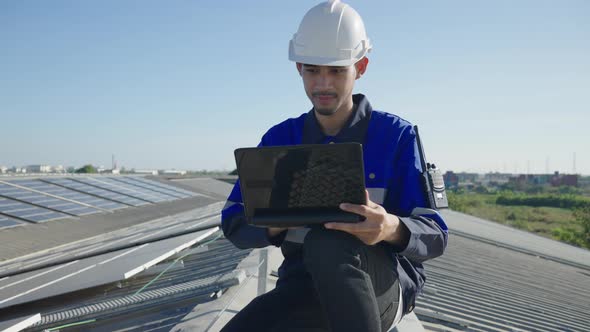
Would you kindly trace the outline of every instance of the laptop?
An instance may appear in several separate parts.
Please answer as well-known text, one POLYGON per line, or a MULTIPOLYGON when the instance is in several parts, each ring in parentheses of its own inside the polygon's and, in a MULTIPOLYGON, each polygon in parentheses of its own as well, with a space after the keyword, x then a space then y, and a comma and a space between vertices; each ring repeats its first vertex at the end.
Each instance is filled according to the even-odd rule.
POLYGON ((365 217, 339 209, 339 203, 366 204, 365 183, 362 145, 357 143, 343 143, 341 144, 323 144, 244 148, 236 149, 234 153, 240 182, 240 187, 245 207, 245 214, 249 223, 257 226, 276 227, 289 227, 313 225, 333 221, 353 223, 363 221, 365 217))

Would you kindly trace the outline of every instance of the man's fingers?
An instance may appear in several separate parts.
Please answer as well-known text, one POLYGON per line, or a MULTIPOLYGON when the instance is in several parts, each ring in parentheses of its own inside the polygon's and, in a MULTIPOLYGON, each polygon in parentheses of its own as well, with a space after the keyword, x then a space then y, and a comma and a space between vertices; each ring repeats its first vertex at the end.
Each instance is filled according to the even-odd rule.
POLYGON ((364 216, 368 218, 377 215, 378 213, 375 208, 370 207, 366 205, 359 205, 346 203, 342 203, 341 205, 340 203, 340 208, 344 211, 355 213, 364 216))
POLYGON ((379 205, 371 200, 370 197, 370 195, 367 189, 365 189, 367 206, 371 208, 375 208, 379 207, 379 205))
POLYGON ((340 208, 345 211, 354 213, 362 215, 368 217, 376 214, 375 210, 381 206, 376 203, 370 200, 370 196, 368 190, 365 190, 367 204, 363 205, 344 203, 340 204, 340 208))

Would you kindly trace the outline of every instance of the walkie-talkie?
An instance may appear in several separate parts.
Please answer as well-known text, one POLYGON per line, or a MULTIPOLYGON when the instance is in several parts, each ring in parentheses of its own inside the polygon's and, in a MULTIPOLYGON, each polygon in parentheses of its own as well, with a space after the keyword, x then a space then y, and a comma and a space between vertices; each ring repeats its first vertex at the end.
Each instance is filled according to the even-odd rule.
POLYGON ((436 166, 434 163, 427 163, 426 160, 424 151, 418 131, 418 127, 414 125, 420 157, 423 172, 422 177, 423 186, 428 198, 431 209, 435 209, 448 208, 448 202, 445 190, 444 181, 442 173, 436 166))

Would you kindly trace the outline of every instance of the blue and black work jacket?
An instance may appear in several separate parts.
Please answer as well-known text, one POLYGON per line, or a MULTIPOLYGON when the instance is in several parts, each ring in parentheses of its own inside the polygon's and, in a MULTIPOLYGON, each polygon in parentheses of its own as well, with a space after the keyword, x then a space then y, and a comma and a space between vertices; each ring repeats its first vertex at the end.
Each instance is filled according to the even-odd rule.
MULTIPOLYGON (((313 110, 298 117, 289 119, 271 128, 263 137, 259 146, 273 146, 318 143, 328 143, 357 142, 363 144, 363 151, 366 186, 372 201, 381 205, 390 213, 396 215, 407 228, 410 234, 409 241, 405 247, 399 247, 389 244, 385 245, 391 249, 392 264, 396 267, 402 292, 404 315, 413 310, 417 294, 422 290, 426 277, 422 262, 442 255, 447 245, 448 233, 447 227, 443 219, 436 211, 429 209, 425 192, 421 183, 421 175, 422 171, 415 132, 412 125, 398 116, 372 109, 366 97, 360 93, 352 97, 356 109, 346 125, 337 136, 326 136, 321 133, 313 110)), ((222 228, 225 235, 233 244, 240 248, 259 248, 271 245, 281 246, 285 259, 279 270, 279 281, 295 277, 304 277, 304 269, 301 255, 297 246, 297 242, 303 243, 303 238, 292 229, 270 239, 266 228, 256 227, 248 224, 244 215, 244 208, 238 180, 235 185, 222 212, 222 228)))

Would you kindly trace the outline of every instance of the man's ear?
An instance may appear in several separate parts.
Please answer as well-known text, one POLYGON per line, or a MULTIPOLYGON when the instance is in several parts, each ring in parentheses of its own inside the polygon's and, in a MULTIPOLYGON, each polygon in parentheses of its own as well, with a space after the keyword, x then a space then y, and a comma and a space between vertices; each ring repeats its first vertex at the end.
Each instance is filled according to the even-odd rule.
POLYGON ((368 65, 369 61, 367 57, 363 57, 363 58, 355 63, 356 74, 356 78, 354 79, 358 79, 366 72, 368 65))
POLYGON ((302 63, 298 63, 297 61, 296 66, 297 70, 301 76, 302 73, 302 65, 303 67, 302 63))

